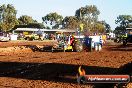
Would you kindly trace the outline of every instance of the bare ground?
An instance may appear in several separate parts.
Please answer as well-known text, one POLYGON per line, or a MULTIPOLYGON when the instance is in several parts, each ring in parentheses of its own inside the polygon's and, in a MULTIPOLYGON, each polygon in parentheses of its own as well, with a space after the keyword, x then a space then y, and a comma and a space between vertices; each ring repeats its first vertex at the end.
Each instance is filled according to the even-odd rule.
MULTIPOLYGON (((16 41, 18 42, 12 41, 14 42, 0 42, 0 88, 106 88, 106 86, 114 88, 112 84, 112 86, 108 84, 104 87, 101 86, 103 85, 97 84, 91 84, 81 85, 77 84, 76 77, 77 79, 78 67, 81 66, 85 69, 87 75, 88 74, 130 74, 132 67, 132 46, 130 43, 129 45, 125 47, 119 44, 108 42, 103 47, 102 51, 96 52, 97 51, 89 52, 56 52, 52 53, 49 46, 51 46, 56 42, 54 41, 40 41, 42 42, 36 41, 29 41, 31 42, 23 41, 16 41), (45 51, 44 52, 45 49, 50 49, 45 51), (40 50, 38 52, 38 49, 42 49, 40 50)), ((132 83, 127 84, 127 88, 132 88, 132 83)))

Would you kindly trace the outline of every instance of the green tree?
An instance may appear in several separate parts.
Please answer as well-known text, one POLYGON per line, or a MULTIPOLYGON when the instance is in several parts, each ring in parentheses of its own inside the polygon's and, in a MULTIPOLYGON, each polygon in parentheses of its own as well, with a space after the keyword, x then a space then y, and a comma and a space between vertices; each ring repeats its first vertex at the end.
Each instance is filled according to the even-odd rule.
POLYGON ((91 23, 92 22, 96 22, 98 20, 98 16, 100 13, 100 12, 95 5, 90 5, 88 6, 87 4, 87 6, 79 8, 80 9, 76 10, 75 16, 78 16, 76 17, 82 20, 87 21, 91 23))
POLYGON ((43 23, 44 21, 47 25, 48 21, 50 23, 50 27, 51 25, 53 29, 55 26, 56 28, 60 27, 57 25, 61 25, 61 23, 63 19, 63 17, 57 13, 55 11, 54 13, 50 13, 43 17, 42 16, 43 23))
POLYGON ((62 24, 63 28, 72 29, 77 29, 79 26, 79 20, 74 16, 67 16, 63 19, 62 24))
POLYGON ((27 24, 25 25, 32 23, 37 23, 37 21, 36 20, 32 20, 34 19, 30 16, 25 15, 21 16, 19 19, 18 17, 19 24, 25 24, 23 25, 27 24))
POLYGON ((24 24, 15 25, 13 29, 22 28, 41 28, 41 29, 46 27, 41 23, 29 23, 28 25, 24 24))
POLYGON ((105 31, 105 26, 100 22, 96 22, 94 26, 94 29, 92 31, 96 33, 104 33, 105 31))
POLYGON ((114 32, 116 35, 120 35, 125 34, 126 28, 125 27, 117 26, 114 31, 114 32))
POLYGON ((81 22, 85 24, 85 29, 90 30, 91 30, 95 27, 94 26, 98 20, 98 16, 100 13, 100 12, 96 6, 94 5, 88 5, 90 6, 86 5, 88 6, 82 7, 76 10, 75 15, 81 22))
POLYGON ((130 22, 131 24, 132 20, 132 16, 130 15, 119 15, 115 21, 115 23, 119 25, 121 27, 127 27, 130 22))
POLYGON ((18 25, 18 21, 16 17, 17 12, 14 7, 13 5, 9 4, 8 5, 2 4, 4 5, 0 5, 0 28, 1 30, 6 31, 11 30, 17 23, 18 25))
POLYGON ((41 28, 41 29, 46 27, 41 23, 29 23, 27 26, 30 28, 41 28))
POLYGON ((100 22, 104 27, 105 28, 104 32, 106 33, 110 33, 112 31, 110 26, 107 22, 106 24, 106 21, 100 21, 100 22))
POLYGON ((132 16, 130 15, 119 15, 115 21, 116 25, 117 24, 119 25, 115 28, 114 32, 117 34, 124 34, 126 30, 126 27, 131 27, 132 20, 132 16))
POLYGON ((107 22, 105 25, 106 33, 110 33, 112 31, 110 26, 107 22))

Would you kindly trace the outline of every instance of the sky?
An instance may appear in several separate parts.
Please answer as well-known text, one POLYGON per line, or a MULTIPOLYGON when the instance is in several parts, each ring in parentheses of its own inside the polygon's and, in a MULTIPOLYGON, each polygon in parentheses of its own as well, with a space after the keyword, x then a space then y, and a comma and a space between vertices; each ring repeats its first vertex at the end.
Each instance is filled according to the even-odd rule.
POLYGON ((100 12, 99 18, 100 22, 101 20, 105 20, 108 24, 110 24, 111 27, 114 31, 114 29, 117 25, 115 23, 116 18, 117 20, 117 16, 122 15, 132 15, 132 0, 0 0, 0 5, 5 4, 11 4, 16 8, 17 12, 17 18, 21 17, 19 16, 25 15, 32 16, 33 19, 39 21, 37 22, 42 22, 42 17, 49 13, 54 12, 56 12, 64 17, 67 16, 73 16, 75 15, 75 11, 81 7, 85 7, 87 5, 96 5, 100 12))

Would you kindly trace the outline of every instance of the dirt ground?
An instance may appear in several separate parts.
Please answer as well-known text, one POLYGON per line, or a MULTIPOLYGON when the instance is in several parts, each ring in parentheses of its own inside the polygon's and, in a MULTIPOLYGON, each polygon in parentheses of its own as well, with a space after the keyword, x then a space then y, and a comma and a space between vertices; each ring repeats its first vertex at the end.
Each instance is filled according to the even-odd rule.
MULTIPOLYGON (((86 74, 132 74, 132 44, 127 44, 129 45, 125 47, 119 44, 108 42, 104 45, 102 50, 97 52, 98 51, 88 52, 60 52, 62 51, 52 53, 50 50, 52 45, 56 42, 54 41, 29 41, 31 42, 23 41, 15 41, 11 42, 0 42, 0 88, 106 88, 106 86, 108 86, 107 88, 114 88, 116 84, 91 84, 81 85, 77 83, 77 75, 79 66, 83 66, 82 67, 86 72, 86 74)), ((130 83, 125 87, 129 88, 132 88, 132 83, 130 83)), ((120 85, 118 87, 123 88, 120 85)))

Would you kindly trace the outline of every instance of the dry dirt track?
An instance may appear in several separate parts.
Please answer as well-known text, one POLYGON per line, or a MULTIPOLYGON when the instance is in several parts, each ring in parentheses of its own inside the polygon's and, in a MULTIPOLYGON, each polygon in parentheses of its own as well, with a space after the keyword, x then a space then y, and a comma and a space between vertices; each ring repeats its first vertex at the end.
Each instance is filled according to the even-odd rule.
MULTIPOLYGON (((76 80, 76 76, 78 68, 81 65, 85 70, 87 75, 88 74, 130 74, 128 73, 132 71, 132 45, 129 44, 126 48, 120 45, 116 45, 109 43, 108 43, 104 46, 102 51, 98 52, 92 51, 94 52, 55 52, 53 53, 49 51, 37 51, 33 52, 34 50, 30 49, 35 46, 36 47, 42 48, 42 45, 47 46, 47 45, 51 45, 55 42, 53 40, 52 43, 46 42, 38 42, 34 41, 36 42, 0 42, 0 88, 94 88, 99 88, 97 84, 95 85, 90 84, 86 85, 81 85, 77 84, 76 80)), ((132 88, 132 84, 128 84, 126 88, 132 88)), ((106 88, 107 84, 106 86, 103 88, 106 88)))

